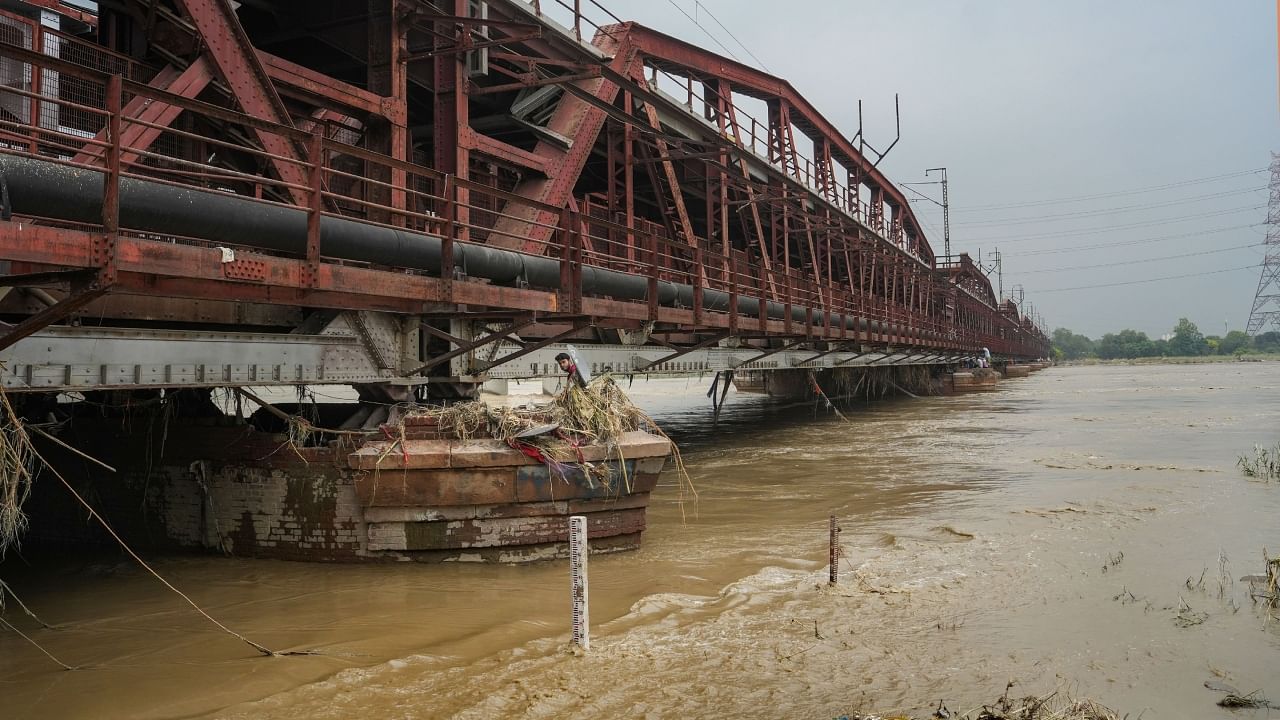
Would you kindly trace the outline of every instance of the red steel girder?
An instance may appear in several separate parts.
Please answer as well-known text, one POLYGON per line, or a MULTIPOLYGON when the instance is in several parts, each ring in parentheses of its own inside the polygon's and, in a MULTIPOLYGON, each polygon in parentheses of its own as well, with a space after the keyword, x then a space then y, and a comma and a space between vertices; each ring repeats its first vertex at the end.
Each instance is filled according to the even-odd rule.
POLYGON ((763 99, 775 99, 786 102, 790 121, 810 128, 829 143, 832 156, 850 169, 859 171, 861 181, 872 187, 880 187, 899 209, 917 236, 924 237, 905 197, 883 174, 861 155, 849 140, 787 81, 635 23, 624 23, 602 29, 616 35, 624 34, 630 43, 644 55, 681 68, 704 81, 719 81, 731 85, 735 91, 763 99))
POLYGON ((392 121, 402 124, 408 121, 403 116, 403 103, 398 103, 393 99, 377 94, 288 61, 258 49, 256 53, 266 73, 286 95, 297 96, 306 102, 345 111, 354 110, 386 117, 392 121))
POLYGON ((498 160, 502 161, 546 175, 549 170, 549 162, 545 157, 522 149, 467 128, 461 128, 458 132, 458 142, 460 147, 487 155, 498 160))
MULTIPOLYGON (((257 54, 228 0, 177 0, 194 23, 203 41, 208 55, 246 113, 281 125, 292 126, 290 118, 257 54)), ((303 153, 291 142, 277 135, 256 131, 257 138, 273 157, 272 162, 281 181, 300 187, 289 187, 289 193, 296 205, 307 206, 307 194, 307 174, 303 165, 303 153)))
MULTIPOLYGON (((0 350, 7 348, 19 341, 67 317, 104 294, 108 288, 98 283, 87 281, 83 283, 73 282, 71 294, 36 314, 29 316, 17 325, 7 329, 0 337, 0 350)), ((85 277, 92 278, 94 273, 90 272, 85 277)))
MULTIPOLYGON (((128 166, 137 161, 139 152, 147 150, 162 134, 161 126, 169 126, 182 112, 183 108, 137 94, 122 110, 121 148, 128 148, 122 152, 120 160, 122 165, 128 166)), ((212 79, 212 69, 207 59, 202 55, 182 72, 169 65, 153 79, 149 86, 185 98, 192 99, 199 95, 212 79)), ((73 162, 100 166, 105 162, 106 148, 97 144, 90 144, 74 157, 73 162)), ((98 142, 105 142, 107 138, 105 129, 94 138, 98 142)))
POLYGON ((683 239, 686 244, 693 245, 696 241, 678 176, 670 155, 669 147, 663 138, 661 125, 657 110, 652 103, 645 102, 644 107, 644 112, 649 124, 657 133, 654 139, 671 200, 683 239))
MULTIPOLYGON (((547 178, 528 178, 512 189, 515 194, 556 208, 565 207, 581 172, 595 145, 607 114, 605 110, 580 98, 571 89, 590 95, 603 103, 614 104, 619 90, 619 84, 606 78, 581 81, 568 85, 548 125, 553 132, 572 138, 572 145, 567 149, 544 140, 539 141, 532 153, 547 159, 547 178)), ((529 206, 523 206, 515 209, 497 223, 492 244, 541 255, 552 236, 557 219, 552 213, 529 206)), ((614 57, 608 67, 615 73, 630 77, 639 65, 638 55, 625 37, 611 33, 598 36, 595 44, 614 57)))

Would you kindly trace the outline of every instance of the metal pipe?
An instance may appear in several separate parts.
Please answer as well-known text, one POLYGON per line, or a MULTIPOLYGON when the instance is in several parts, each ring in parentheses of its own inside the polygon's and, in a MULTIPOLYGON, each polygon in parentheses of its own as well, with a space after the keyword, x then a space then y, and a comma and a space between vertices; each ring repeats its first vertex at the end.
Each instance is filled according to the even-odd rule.
MULTIPOLYGON (((308 211, 233 194, 122 176, 119 189, 119 226, 148 233, 200 238, 207 241, 302 255, 306 250, 308 211)), ((101 223, 104 183, 103 172, 23 156, 0 154, 0 183, 9 189, 9 210, 16 214, 89 224, 101 223)), ((320 219, 320 248, 323 256, 438 273, 442 241, 440 237, 326 215, 320 219)), ((561 287, 560 260, 467 242, 453 242, 453 266, 466 275, 483 278, 500 285, 555 289, 561 287)), ((593 266, 582 266, 582 293, 637 301, 647 299, 649 278, 593 266)), ((694 307, 694 287, 685 283, 657 282, 658 304, 665 307, 694 307)), ((715 289, 702 289, 703 310, 728 312, 731 295, 715 289)), ((902 328, 863 318, 844 318, 845 329, 898 333, 902 328)), ((759 318, 760 298, 737 296, 737 314, 759 318)), ((766 304, 767 319, 784 319, 787 305, 769 300, 766 304)), ((813 312, 815 324, 841 325, 839 315, 813 312)), ((792 305, 791 320, 805 322, 809 309, 792 305)))

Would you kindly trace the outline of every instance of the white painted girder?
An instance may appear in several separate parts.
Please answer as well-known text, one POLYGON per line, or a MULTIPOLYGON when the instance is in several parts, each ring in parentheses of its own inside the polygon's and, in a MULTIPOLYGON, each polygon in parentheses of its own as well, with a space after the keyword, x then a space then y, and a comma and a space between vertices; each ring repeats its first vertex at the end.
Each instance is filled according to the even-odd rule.
MULTIPOLYGON (((395 369, 380 369, 390 351, 372 352, 358 335, 332 332, 348 326, 339 320, 320 335, 261 334, 195 331, 69 327, 53 327, 33 335, 0 352, 0 382, 6 390, 74 391, 79 390, 176 387, 285 386, 294 385, 373 383, 416 384, 424 379, 400 377, 395 369)), ((674 351, 657 345, 575 345, 576 353, 595 375, 604 372, 666 377, 695 375, 727 370, 763 371, 944 363, 958 359, 960 355, 892 350, 833 352, 814 359, 818 351, 795 348, 757 359, 760 349, 717 347, 697 350, 666 360, 674 351)), ((473 369, 495 357, 491 346, 454 359, 438 379, 481 381, 488 379, 532 379, 562 376, 554 355, 568 350, 568 344, 552 344, 477 376, 473 369)), ((505 341, 498 347, 497 358, 519 350, 520 345, 505 341)), ((399 342, 384 329, 382 341, 391 348, 399 342)), ((412 359, 401 357, 404 372, 412 359)))

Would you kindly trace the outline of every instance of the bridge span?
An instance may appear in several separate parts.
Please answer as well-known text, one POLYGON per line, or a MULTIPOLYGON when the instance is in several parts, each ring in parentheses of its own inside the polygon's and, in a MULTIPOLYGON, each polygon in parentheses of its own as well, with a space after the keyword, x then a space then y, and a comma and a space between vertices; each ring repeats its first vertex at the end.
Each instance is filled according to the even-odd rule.
POLYGON ((595 367, 631 374, 955 363, 984 349, 1013 360, 1047 356, 1048 338, 1009 300, 1001 301, 968 255, 937 256, 901 191, 787 82, 639 25, 612 18, 599 4, 498 0, 370 0, 366 3, 249 2, 124 0, 94 15, 49 0, 0 11, 0 377, 8 392, 369 382, 417 388, 422 397, 489 379, 553 374, 552 356, 570 343, 595 367))
POLYGON ((30 540, 57 545, 115 542, 305 560, 545 558, 565 551, 566 515, 586 514, 593 550, 635 547, 672 444, 613 385, 571 386, 550 407, 500 410, 483 404, 440 402, 476 397, 484 381, 559 376, 554 356, 570 347, 591 371, 661 376, 712 373, 715 416, 732 377, 773 394, 878 397, 888 392, 990 388, 996 372, 947 373, 985 348, 1016 377, 1050 352, 1046 336, 1011 300, 1001 300, 968 255, 937 256, 900 189, 788 82, 609 14, 596 2, 497 0, 113 0, 95 14, 52 0, 0 4, 0 409, 5 447, 25 447, 61 474, 72 494, 17 465, 0 463, 0 509, 15 518, 29 490, 30 540), (321 402, 307 385, 351 385, 359 402, 321 402), (268 402, 248 388, 262 386, 296 386, 298 403, 268 402), (83 523, 92 501, 101 530, 83 523))

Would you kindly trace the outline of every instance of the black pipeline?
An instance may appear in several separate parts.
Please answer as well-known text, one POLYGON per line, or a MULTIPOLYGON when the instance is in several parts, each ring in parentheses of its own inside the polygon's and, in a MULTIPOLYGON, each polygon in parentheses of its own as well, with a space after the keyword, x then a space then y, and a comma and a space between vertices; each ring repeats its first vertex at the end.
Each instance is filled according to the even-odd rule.
MULTIPOLYGON (((296 254, 305 254, 308 212, 229 193, 131 178, 120 178, 119 199, 120 226, 141 232, 197 238, 214 242, 296 254)), ((88 224, 101 222, 104 185, 104 172, 14 155, 0 154, 0 184, 7 188, 10 212, 88 224)), ((322 256, 406 268, 438 275, 441 257, 440 237, 325 215, 319 224, 322 256)), ((471 243, 454 243, 454 266, 465 275, 487 279, 498 285, 513 286, 523 283, 543 290, 560 288, 560 260, 471 243)), ((646 300, 647 277, 590 266, 582 266, 582 293, 626 300, 646 300)), ((694 292, 692 285, 658 281, 659 306, 693 308, 694 292)), ((703 289, 704 310, 727 312, 731 295, 717 290, 703 289)), ((739 295, 737 303, 740 316, 759 317, 760 299, 739 295)), ((846 329, 881 331, 881 323, 845 318, 846 329)), ((786 308, 782 303, 771 301, 765 305, 769 319, 783 319, 786 308)), ((792 321, 805 322, 807 308, 791 307, 792 321)), ((815 308, 814 322, 823 323, 823 313, 815 308)), ((839 328, 840 316, 830 315, 831 324, 839 328)))

